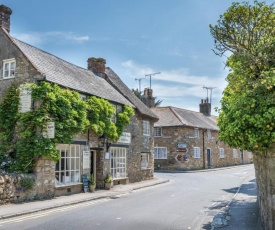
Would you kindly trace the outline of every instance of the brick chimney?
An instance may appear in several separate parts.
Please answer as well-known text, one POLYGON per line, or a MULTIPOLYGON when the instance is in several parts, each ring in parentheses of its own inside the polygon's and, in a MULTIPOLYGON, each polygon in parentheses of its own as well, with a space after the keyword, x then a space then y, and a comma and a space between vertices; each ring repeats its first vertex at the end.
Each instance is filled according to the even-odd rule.
POLYGON ((208 99, 205 100, 201 99, 201 103, 199 104, 200 108, 200 113, 202 113, 206 116, 211 116, 211 103, 208 102, 208 99))
POLYGON ((154 107, 155 103, 155 98, 153 96, 153 90, 149 88, 145 88, 144 90, 144 94, 142 96, 142 101, 146 106, 150 108, 154 107))
POLYGON ((96 75, 100 77, 105 78, 105 68, 106 60, 102 58, 98 58, 92 57, 90 58, 89 58, 87 62, 88 62, 88 70, 90 70, 96 75))
POLYGON ((10 32, 10 15, 12 14, 12 10, 8 7, 4 5, 0 5, 0 26, 9 32, 10 32))

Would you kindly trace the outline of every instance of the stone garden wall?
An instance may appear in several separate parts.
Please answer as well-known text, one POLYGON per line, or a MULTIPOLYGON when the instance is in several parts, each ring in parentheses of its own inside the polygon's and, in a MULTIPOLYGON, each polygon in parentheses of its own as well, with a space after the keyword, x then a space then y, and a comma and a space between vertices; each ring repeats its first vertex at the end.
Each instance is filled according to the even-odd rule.
POLYGON ((265 230, 271 230, 275 229, 275 149, 275 148, 269 149, 269 152, 265 155, 254 154, 253 158, 254 160, 256 178, 258 190, 258 200, 261 213, 261 217, 264 224, 265 230))
POLYGON ((33 200, 36 198, 36 193, 35 176, 32 174, 0 174, 0 205, 12 202, 17 202, 33 200), (33 184, 32 188, 29 186, 33 184))

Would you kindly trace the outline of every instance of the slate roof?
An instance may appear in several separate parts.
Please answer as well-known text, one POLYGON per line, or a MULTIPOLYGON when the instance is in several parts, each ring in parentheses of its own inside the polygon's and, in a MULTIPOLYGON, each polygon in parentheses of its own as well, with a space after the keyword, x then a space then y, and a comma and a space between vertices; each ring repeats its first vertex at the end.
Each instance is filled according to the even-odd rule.
POLYGON ((105 72, 106 72, 108 78, 107 80, 124 96, 134 105, 135 105, 139 112, 156 120, 157 121, 158 120, 158 116, 149 109, 137 96, 133 93, 131 89, 128 88, 118 76, 111 68, 107 67, 105 72))
POLYGON ((124 97, 113 87, 104 79, 97 76, 91 71, 75 65, 70 63, 55 56, 9 36, 14 43, 23 53, 39 72, 44 76, 45 80, 86 94, 100 97, 106 99, 110 101, 128 105, 136 107, 124 97))
POLYGON ((216 125, 216 121, 217 117, 215 116, 206 116, 199 112, 192 111, 184 109, 169 106, 167 107, 155 107, 150 109, 159 117, 159 121, 154 124, 155 127, 181 126, 188 126, 192 127, 203 128, 213 130, 219 130, 218 126, 216 125))

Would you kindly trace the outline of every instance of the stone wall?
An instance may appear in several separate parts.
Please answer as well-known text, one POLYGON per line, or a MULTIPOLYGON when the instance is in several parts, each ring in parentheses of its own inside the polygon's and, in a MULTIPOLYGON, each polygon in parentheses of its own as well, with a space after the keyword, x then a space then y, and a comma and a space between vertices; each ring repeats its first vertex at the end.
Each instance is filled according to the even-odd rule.
POLYGON ((19 85, 23 83, 30 83, 35 82, 36 79, 40 79, 43 78, 41 75, 25 57, 17 47, 11 42, 10 41, 5 33, 1 30, 0 31, 0 41, 1 39, 0 48, 1 52, 0 53, 0 60, 2 60, 14 58, 16 59, 16 63, 15 78, 3 79, 3 66, 1 62, 0 67, 0 100, 5 94, 7 90, 10 86, 13 83, 19 85))
POLYGON ((127 170, 130 183, 138 182, 147 179, 153 178, 154 168, 153 145, 154 141, 153 134, 153 122, 149 119, 140 115, 141 114, 137 114, 131 118, 131 123, 126 127, 125 131, 132 133, 132 144, 129 146, 127 162, 127 170), (141 153, 148 153, 149 158, 148 163, 148 169, 141 169, 141 153), (143 120, 146 120, 150 122, 150 130, 151 136, 143 136, 143 120))
POLYGON ((55 193, 55 162, 43 157, 41 157, 36 163, 34 170, 34 172, 36 176, 36 197, 40 199, 53 197, 55 193))
POLYGON ((33 180, 35 180, 35 176, 32 174, 27 174, 29 175, 23 174, 0 174, 0 205, 12 202, 18 202, 32 200, 36 199, 36 192, 37 190, 35 184, 32 190, 27 190, 23 188, 20 182, 25 178, 29 178, 33 180))
POLYGON ((271 230, 275 229, 275 173, 275 147, 270 149, 266 155, 254 154, 253 158, 254 160, 256 178, 258 190, 258 200, 261 213, 261 217, 265 228, 265 230, 271 230))
POLYGON ((206 130, 198 129, 199 133, 199 138, 194 137, 194 127, 176 126, 178 127, 162 127, 162 137, 154 137, 154 147, 167 147, 167 159, 155 159, 155 169, 168 170, 187 170, 207 168, 220 167, 232 165, 246 164, 252 162, 252 158, 249 158, 248 152, 246 150, 244 154, 244 159, 242 159, 240 150, 236 150, 238 154, 236 158, 233 157, 233 149, 228 147, 222 142, 218 141, 218 131, 211 130, 211 137, 208 137, 206 130), (200 149, 200 158, 195 158, 193 148, 198 146, 200 149), (220 158, 220 148, 224 148, 224 158, 220 158), (179 142, 187 146, 183 149, 179 148, 178 147, 179 142), (211 152, 211 159, 209 162, 207 156, 207 151, 211 152))

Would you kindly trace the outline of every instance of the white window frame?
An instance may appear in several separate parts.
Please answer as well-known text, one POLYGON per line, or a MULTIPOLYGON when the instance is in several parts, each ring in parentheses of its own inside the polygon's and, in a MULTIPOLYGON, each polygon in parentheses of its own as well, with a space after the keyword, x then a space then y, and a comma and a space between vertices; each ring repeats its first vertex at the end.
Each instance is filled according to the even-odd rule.
POLYGON ((148 169, 149 165, 149 153, 141 153, 141 169, 148 169))
POLYGON ((148 121, 143 120, 143 135, 146 136, 150 136, 150 122, 148 121))
POLYGON ((167 159, 167 147, 154 147, 154 159, 167 159))
POLYGON ((233 158, 236 158, 234 159, 238 158, 238 153, 237 149, 233 149, 233 158))
POLYGON ((117 111, 116 105, 112 104, 113 107, 115 111, 114 111, 113 115, 110 119, 111 122, 116 123, 116 119, 117 111))
POLYGON ((110 161, 111 175, 114 179, 119 178, 126 178, 127 176, 126 160, 127 154, 127 150, 126 148, 118 147, 112 147, 109 149, 110 157, 110 161))
POLYGON ((193 153, 194 153, 193 157, 196 158, 200 158, 200 147, 193 147, 193 153))
POLYGON ((211 130, 209 129, 207 129, 207 138, 210 139, 211 139, 212 135, 211 137, 211 130))
POLYGON ((199 138, 199 130, 200 129, 196 128, 194 130, 194 138, 199 138))
POLYGON ((15 58, 11 58, 13 59, 9 59, 3 60, 3 71, 2 73, 3 79, 7 79, 14 78, 15 76, 16 62, 15 58), (12 64, 14 64, 13 68, 12 69, 12 64), (6 73, 8 73, 7 75, 6 77, 6 73))
POLYGON ((161 137, 162 135, 162 128, 160 127, 154 127, 154 137, 161 137))
POLYGON ((55 187, 73 184, 77 184, 81 183, 80 181, 81 169, 80 171, 81 153, 81 145, 69 144, 60 144, 57 146, 57 150, 59 150, 60 155, 60 159, 56 162, 55 175, 55 187))
POLYGON ((225 158, 224 148, 219 148, 219 157, 221 158, 225 158))

